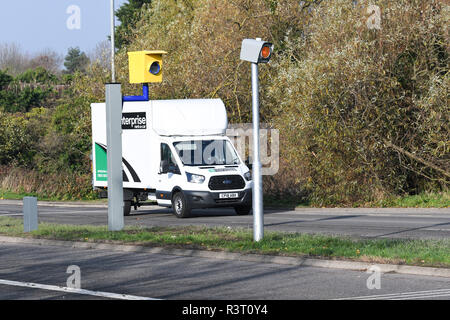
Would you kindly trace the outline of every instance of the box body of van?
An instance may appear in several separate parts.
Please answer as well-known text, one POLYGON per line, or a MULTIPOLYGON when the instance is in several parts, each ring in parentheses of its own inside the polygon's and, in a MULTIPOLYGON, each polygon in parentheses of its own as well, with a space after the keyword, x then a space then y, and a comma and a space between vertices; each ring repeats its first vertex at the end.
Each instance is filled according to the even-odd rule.
MULTIPOLYGON (((130 214, 131 207, 137 208, 147 199, 156 201, 158 205, 173 208, 174 214, 181 218, 189 216, 191 210, 196 208, 233 207, 238 214, 248 214, 251 209, 252 183, 249 169, 239 156, 229 138, 225 135, 228 124, 225 106, 220 99, 192 99, 190 100, 161 100, 124 102, 122 112, 122 152, 124 203, 124 215, 130 214)), ((91 107, 92 120, 93 186, 97 189, 107 190, 107 154, 106 131, 106 103, 93 103, 91 107)))

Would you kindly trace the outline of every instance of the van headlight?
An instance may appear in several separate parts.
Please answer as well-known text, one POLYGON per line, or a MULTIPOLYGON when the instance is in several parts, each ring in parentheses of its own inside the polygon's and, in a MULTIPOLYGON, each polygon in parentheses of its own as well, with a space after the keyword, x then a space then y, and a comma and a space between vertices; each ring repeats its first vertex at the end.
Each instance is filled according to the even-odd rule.
POLYGON ((247 171, 244 175, 244 177, 247 181, 251 181, 252 180, 252 176, 249 170, 248 173, 247 171))
POLYGON ((201 184, 202 183, 205 181, 205 176, 201 175, 194 174, 186 172, 186 174, 188 182, 201 184))

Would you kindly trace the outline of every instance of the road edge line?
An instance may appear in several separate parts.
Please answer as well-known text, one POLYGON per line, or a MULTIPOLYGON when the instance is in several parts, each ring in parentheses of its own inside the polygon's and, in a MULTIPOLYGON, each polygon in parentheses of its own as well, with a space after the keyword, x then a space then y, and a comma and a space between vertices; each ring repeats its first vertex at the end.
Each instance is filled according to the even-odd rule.
POLYGON ((162 299, 148 297, 125 294, 112 293, 110 292, 96 291, 78 288, 63 287, 54 285, 41 284, 28 282, 13 281, 4 279, 0 279, 0 285, 14 286, 21 287, 51 291, 62 292, 69 294, 74 294, 94 296, 119 300, 160 300, 162 299))

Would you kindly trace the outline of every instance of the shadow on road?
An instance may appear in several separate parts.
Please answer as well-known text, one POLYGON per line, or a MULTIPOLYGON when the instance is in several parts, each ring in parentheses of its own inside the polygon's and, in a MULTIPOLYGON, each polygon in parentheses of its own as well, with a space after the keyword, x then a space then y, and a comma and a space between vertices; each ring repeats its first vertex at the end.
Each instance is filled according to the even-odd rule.
MULTIPOLYGON (((219 209, 221 210, 200 209, 196 209, 191 212, 190 218, 209 217, 233 216, 236 216, 234 209, 230 208, 219 209)), ((149 216, 157 214, 160 215, 162 214, 167 215, 173 215, 172 209, 164 208, 157 208, 159 209, 146 210, 132 211, 130 216, 132 217, 145 216, 149 216)))
POLYGON ((424 229, 429 228, 440 226, 450 225, 450 222, 446 222, 448 223, 442 223, 431 225, 413 228, 411 228, 394 232, 388 233, 383 234, 369 237, 366 238, 379 238, 394 235, 408 232, 420 230, 424 229))
POLYGON ((361 217, 361 215, 347 215, 345 216, 336 216, 332 217, 324 218, 313 220, 301 220, 289 221, 277 223, 268 224, 264 224, 264 226, 272 226, 290 224, 296 223, 311 222, 316 222, 330 220, 336 220, 352 218, 361 217))
MULTIPOLYGON (((216 208, 194 209, 192 212, 190 218, 211 217, 236 216, 235 210, 231 207, 224 207, 222 208, 216 208)), ((172 208, 166 208, 155 205, 151 207, 150 205, 151 209, 146 209, 132 210, 131 216, 150 216, 153 214, 163 214, 172 215, 173 213, 172 208)), ((273 214, 286 212, 290 211, 285 208, 281 209, 272 209, 264 210, 264 216, 273 214)), ((354 217, 353 215, 348 217, 354 217)), ((332 217, 328 219, 333 219, 332 217)), ((249 214, 250 216, 253 214, 249 214)))

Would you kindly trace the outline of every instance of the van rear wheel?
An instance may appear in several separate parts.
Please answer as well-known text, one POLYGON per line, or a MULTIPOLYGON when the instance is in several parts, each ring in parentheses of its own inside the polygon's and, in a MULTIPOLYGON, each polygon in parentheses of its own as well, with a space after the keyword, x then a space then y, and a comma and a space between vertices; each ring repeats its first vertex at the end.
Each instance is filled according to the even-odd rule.
POLYGON ((176 217, 179 218, 186 218, 190 216, 190 211, 191 211, 184 195, 182 192, 177 192, 173 195, 172 200, 172 205, 173 211, 176 217))
POLYGON ((126 200, 125 202, 124 200, 123 213, 124 211, 124 216, 129 216, 131 211, 131 201, 126 200))

